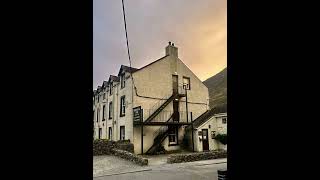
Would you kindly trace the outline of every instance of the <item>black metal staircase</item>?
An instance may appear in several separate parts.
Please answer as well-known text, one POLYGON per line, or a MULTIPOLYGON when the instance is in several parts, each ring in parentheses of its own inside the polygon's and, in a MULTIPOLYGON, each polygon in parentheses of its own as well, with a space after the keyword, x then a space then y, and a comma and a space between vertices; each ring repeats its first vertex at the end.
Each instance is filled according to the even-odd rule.
POLYGON ((144 122, 149 122, 153 120, 168 104, 178 96, 174 94, 170 97, 170 98, 165 101, 158 109, 157 107, 157 110, 150 115, 144 122))
POLYGON ((179 87, 176 92, 175 90, 172 95, 151 114, 143 123, 143 125, 152 125, 152 123, 156 124, 157 123, 162 126, 154 134, 154 140, 153 144, 148 150, 145 154, 153 154, 158 150, 162 143, 166 138, 169 134, 170 127, 177 126, 179 127, 183 125, 184 124, 179 122, 179 112, 174 112, 167 121, 163 122, 151 122, 155 119, 157 115, 162 112, 165 107, 169 105, 169 103, 176 99, 179 99, 186 96, 186 91, 181 87, 179 87))
MULTIPOLYGON (((169 127, 167 126, 161 126, 163 127, 159 128, 160 129, 153 134, 157 134, 154 140, 154 142, 152 146, 150 147, 146 153, 147 154, 152 154, 160 147, 162 142, 165 140, 168 135, 169 131, 169 127)), ((172 121, 173 114, 172 114, 170 118, 167 121, 168 123, 171 119, 172 121)))

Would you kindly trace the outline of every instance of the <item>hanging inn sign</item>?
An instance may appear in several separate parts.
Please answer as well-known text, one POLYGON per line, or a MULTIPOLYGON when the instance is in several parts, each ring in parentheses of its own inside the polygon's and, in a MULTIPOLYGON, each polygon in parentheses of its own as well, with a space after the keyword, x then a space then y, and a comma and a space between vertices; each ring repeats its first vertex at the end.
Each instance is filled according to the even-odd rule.
POLYGON ((142 122, 143 116, 143 109, 142 111, 141 106, 140 106, 133 108, 133 122, 134 124, 138 124, 142 122))

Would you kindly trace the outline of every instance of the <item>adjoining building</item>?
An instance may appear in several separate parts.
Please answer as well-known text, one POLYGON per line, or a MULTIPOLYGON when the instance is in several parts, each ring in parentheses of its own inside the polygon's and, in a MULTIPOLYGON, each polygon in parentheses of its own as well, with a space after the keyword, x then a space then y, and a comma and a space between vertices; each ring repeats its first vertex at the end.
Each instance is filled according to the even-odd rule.
POLYGON ((211 109, 204 113, 196 119, 194 120, 193 125, 193 131, 191 131, 192 127, 191 125, 186 128, 186 132, 185 137, 190 149, 194 148, 194 151, 205 151, 222 149, 227 150, 227 145, 222 143, 216 139, 217 135, 227 135, 227 104, 218 106, 211 109), (194 142, 192 144, 192 132, 193 134, 194 142))
POLYGON ((134 144, 134 153, 139 154, 143 153, 151 154, 156 151, 162 145, 167 151, 180 149, 182 144, 186 126, 190 125, 192 120, 195 120, 209 109, 209 96, 208 89, 202 82, 178 57, 178 49, 173 43, 169 42, 169 44, 165 49, 165 56, 145 66, 138 69, 122 65, 117 76, 113 75, 94 91, 93 102, 94 139, 129 140, 134 144), (141 120, 135 121, 137 113, 141 113, 141 120))

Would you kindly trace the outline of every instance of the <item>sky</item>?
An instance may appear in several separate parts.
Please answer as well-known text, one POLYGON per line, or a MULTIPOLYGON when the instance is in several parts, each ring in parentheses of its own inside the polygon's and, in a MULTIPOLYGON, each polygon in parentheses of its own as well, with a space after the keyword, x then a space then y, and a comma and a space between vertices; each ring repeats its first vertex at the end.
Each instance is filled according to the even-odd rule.
MULTIPOLYGON (((125 6, 127 26, 131 57, 132 63, 132 67, 139 68, 156 60, 164 56, 166 47, 169 41, 173 42, 179 49, 179 57, 201 80, 205 80, 219 72, 227 66, 227 0, 124 0, 125 6)), ((125 65, 129 66, 126 44, 121 0, 93 0, 93 89, 102 84, 104 80, 108 80, 109 75, 117 75, 121 65, 125 65)))

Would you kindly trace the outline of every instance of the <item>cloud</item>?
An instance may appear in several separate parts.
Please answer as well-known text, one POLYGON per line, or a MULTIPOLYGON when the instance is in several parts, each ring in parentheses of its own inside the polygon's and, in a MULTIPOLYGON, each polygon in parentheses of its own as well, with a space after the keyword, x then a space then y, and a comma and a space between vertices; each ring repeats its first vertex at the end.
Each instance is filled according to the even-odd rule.
MULTIPOLYGON (((227 45, 227 15, 226 0, 202 0, 198 1, 190 0, 156 0, 152 1, 148 0, 125 0, 128 33, 133 66, 138 68, 159 58, 164 55, 164 49, 168 41, 173 41, 179 48, 179 58, 202 80, 214 75, 227 66, 227 45)), ((94 34, 93 41, 93 55, 94 75, 93 73, 94 88, 101 84, 111 74, 116 74, 122 64, 128 65, 128 59, 127 55, 121 1, 115 0, 94 0, 93 30, 94 34)))

